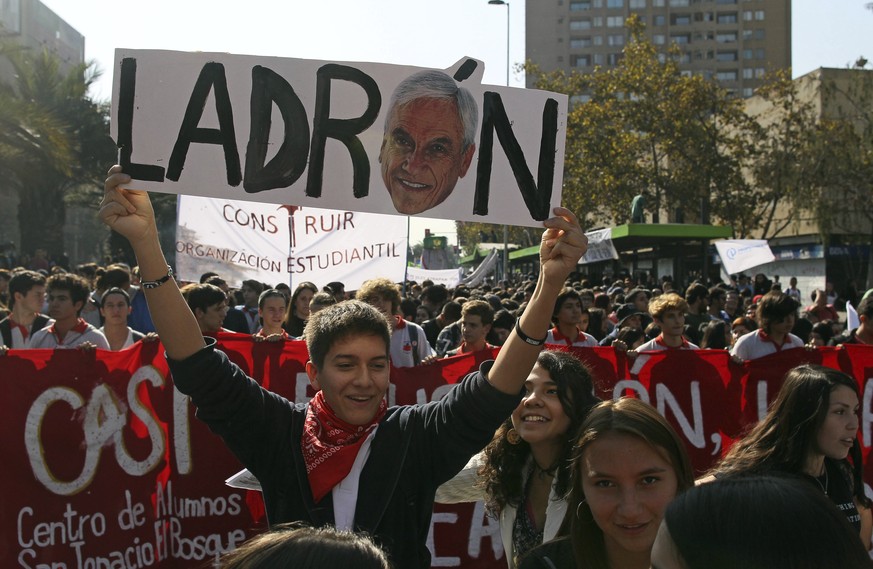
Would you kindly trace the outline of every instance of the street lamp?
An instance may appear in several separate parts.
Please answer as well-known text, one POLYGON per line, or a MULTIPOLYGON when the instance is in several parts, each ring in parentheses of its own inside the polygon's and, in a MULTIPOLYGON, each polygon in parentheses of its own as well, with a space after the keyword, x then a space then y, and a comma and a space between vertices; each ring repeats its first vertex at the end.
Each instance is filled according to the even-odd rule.
MULTIPOLYGON (((507 10, 507 16, 506 21, 507 25, 506 36, 506 86, 509 87, 510 73, 510 3, 503 0, 489 0, 487 4, 499 6, 505 5, 507 10)), ((504 223, 503 228, 503 280, 507 280, 509 271, 508 258, 508 226, 504 223)))

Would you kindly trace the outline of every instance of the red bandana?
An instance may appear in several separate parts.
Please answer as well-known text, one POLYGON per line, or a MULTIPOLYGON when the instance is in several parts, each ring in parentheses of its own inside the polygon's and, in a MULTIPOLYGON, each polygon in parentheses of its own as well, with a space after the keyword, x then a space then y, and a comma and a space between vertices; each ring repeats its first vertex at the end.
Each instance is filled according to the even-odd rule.
POLYGON ((368 435, 377 425, 387 411, 387 403, 383 397, 374 418, 367 425, 351 425, 338 418, 325 400, 320 390, 310 402, 306 414, 302 442, 302 449, 308 478, 315 502, 319 502, 340 482, 349 474, 359 450, 368 435))

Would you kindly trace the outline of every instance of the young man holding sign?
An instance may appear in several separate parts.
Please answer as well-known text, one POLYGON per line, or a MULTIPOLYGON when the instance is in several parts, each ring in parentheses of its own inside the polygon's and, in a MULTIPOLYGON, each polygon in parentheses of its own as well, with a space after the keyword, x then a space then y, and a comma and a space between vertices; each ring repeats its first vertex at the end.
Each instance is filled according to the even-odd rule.
POLYGON ((173 280, 158 241, 152 207, 146 193, 120 188, 131 181, 116 165, 110 171, 100 212, 101 220, 131 241, 141 270, 144 290, 178 387, 198 407, 198 417, 225 440, 230 449, 260 481, 270 524, 299 520, 316 526, 335 525, 340 529, 368 532, 389 554, 395 567, 430 567, 430 555, 426 547, 435 489, 459 471, 491 438, 494 431, 518 404, 520 391, 542 347, 555 299, 586 249, 586 239, 573 213, 555 207, 556 216, 544 222, 539 282, 530 303, 497 358, 463 380, 442 400, 424 405, 386 408, 385 397, 389 383, 389 323, 377 309, 354 300, 319 311, 306 326, 305 335, 311 358, 305 369, 317 396, 307 405, 297 405, 265 390, 206 341, 173 280))

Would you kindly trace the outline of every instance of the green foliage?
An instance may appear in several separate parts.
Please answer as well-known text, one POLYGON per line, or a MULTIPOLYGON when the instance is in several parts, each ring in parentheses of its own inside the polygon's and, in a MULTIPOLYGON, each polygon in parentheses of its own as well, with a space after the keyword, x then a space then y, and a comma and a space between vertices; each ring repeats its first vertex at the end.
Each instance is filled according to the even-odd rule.
MULTIPOLYGON (((480 243, 503 243, 503 225, 474 222, 457 221, 456 223, 459 242, 464 256, 473 255, 480 243)), ((538 244, 542 233, 541 229, 517 226, 508 226, 508 243, 524 248, 538 244)))
POLYGON ((635 15, 626 20, 631 37, 617 66, 609 69, 597 68, 589 75, 559 72, 543 73, 530 63, 525 68, 534 78, 537 87, 567 93, 571 98, 568 120, 564 178, 564 204, 586 218, 589 224, 608 218, 620 223, 628 222, 631 203, 635 195, 646 195, 646 209, 656 223, 665 210, 670 221, 679 218, 707 223, 711 220, 731 224, 742 222, 744 211, 732 204, 749 196, 753 192, 742 175, 749 121, 742 111, 742 104, 713 82, 698 76, 683 76, 677 62, 680 54, 675 46, 666 53, 659 53, 643 34, 643 25, 635 15))
POLYGON ((46 50, 35 52, 3 43, 0 53, 10 61, 15 71, 15 83, 0 86, 0 172, 6 185, 18 193, 20 201, 18 217, 21 234, 21 250, 29 252, 41 247, 58 254, 64 251, 63 232, 67 199, 73 202, 92 199, 94 193, 99 191, 107 166, 113 162, 115 153, 114 145, 109 137, 109 105, 89 99, 88 88, 99 77, 92 64, 81 64, 65 70, 57 57, 46 50))

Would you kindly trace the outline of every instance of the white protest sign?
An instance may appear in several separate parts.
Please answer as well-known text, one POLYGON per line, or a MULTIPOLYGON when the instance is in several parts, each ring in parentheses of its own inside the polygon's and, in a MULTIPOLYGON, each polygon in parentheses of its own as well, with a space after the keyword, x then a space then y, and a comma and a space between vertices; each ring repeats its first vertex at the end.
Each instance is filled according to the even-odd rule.
POLYGON ((252 279, 272 285, 289 282, 287 264, 290 240, 288 206, 242 202, 191 196, 180 196, 177 203, 178 223, 176 233, 176 275, 182 280, 198 282, 201 274, 212 271, 220 275, 231 286, 239 288, 243 280, 252 279))
POLYGON ((443 285, 449 288, 456 288, 460 281, 460 269, 430 270, 417 267, 406 267, 406 280, 420 283, 426 280, 430 280, 437 285, 443 285))
POLYGON ((484 63, 466 58, 444 71, 386 64, 334 62, 212 53, 116 49, 111 131, 120 149, 120 163, 133 180, 129 188, 228 199, 388 214, 538 226, 560 202, 566 125, 567 96, 543 91, 481 85, 484 63))
POLYGON ((201 273, 215 271, 232 286, 239 287, 244 279, 254 279, 272 285, 284 282, 293 286, 302 281, 312 281, 319 286, 334 281, 343 282, 348 290, 355 290, 365 280, 376 277, 386 277, 396 282, 402 281, 406 263, 407 225, 403 217, 313 208, 302 208, 188 196, 180 196, 176 246, 176 270, 180 279, 197 282, 201 273), (289 229, 289 209, 292 215, 289 229))
POLYGON ((714 243, 725 270, 729 274, 735 274, 773 261, 775 258, 766 240, 722 240, 714 243))
POLYGON ((407 260, 406 256, 408 241, 407 222, 405 217, 304 207, 294 211, 292 229, 292 250, 287 264, 293 286, 302 281, 312 281, 320 287, 329 282, 342 282, 348 291, 357 290, 364 281, 378 277, 384 277, 394 282, 403 282, 407 260))
POLYGON ((603 230, 590 231, 585 234, 588 239, 588 248, 585 254, 579 262, 581 264, 593 263, 608 260, 617 260, 619 257, 611 238, 611 228, 601 229, 603 230))

